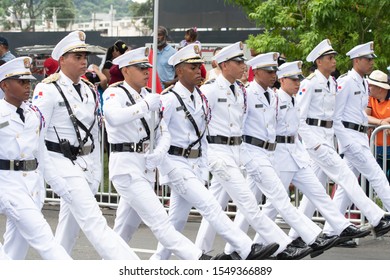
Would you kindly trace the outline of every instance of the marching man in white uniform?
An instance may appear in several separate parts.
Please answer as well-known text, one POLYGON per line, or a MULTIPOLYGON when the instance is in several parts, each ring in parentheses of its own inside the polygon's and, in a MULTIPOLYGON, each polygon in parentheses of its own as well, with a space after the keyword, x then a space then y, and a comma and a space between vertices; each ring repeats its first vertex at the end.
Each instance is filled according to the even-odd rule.
MULTIPOLYGON (((215 57, 222 71, 220 76, 201 87, 208 100, 212 115, 208 128, 208 164, 213 177, 210 188, 221 204, 222 208, 226 208, 228 201, 228 194, 249 223, 263 238, 266 244, 277 242, 280 246, 275 255, 279 259, 301 259, 313 250, 309 247, 302 249, 289 246, 291 240, 275 223, 262 213, 258 206, 257 201, 240 169, 240 147, 242 140, 243 118, 247 109, 247 101, 245 89, 242 84, 237 82, 245 70, 245 58, 243 52, 243 45, 240 41, 221 50, 215 57)), ((204 250, 210 250, 215 234, 204 220, 199 230, 196 243, 204 250)))
MULTIPOLYGON (((163 176, 161 183, 167 183, 171 188, 171 193, 169 214, 172 222, 178 230, 182 231, 185 225, 192 206, 196 207, 200 213, 215 229, 224 239, 232 244, 234 254, 229 255, 221 254, 216 257, 220 259, 263 259, 274 253, 280 247, 275 243, 265 246, 258 244, 253 244, 250 238, 237 227, 233 223, 223 211, 220 205, 215 198, 203 185, 208 176, 207 163, 207 143, 204 136, 207 124, 211 116, 206 98, 197 87, 201 78, 200 68, 203 61, 200 55, 200 44, 191 44, 181 49, 169 59, 168 63, 174 66, 179 80, 173 87, 167 89, 166 93, 162 96, 163 116, 171 134, 171 144, 166 157, 159 167, 160 171, 163 176)), ((168 259, 171 253, 168 249, 159 244, 156 252, 151 259, 168 259)))
POLYGON ((101 165, 98 133, 96 93, 81 77, 87 69, 87 58, 88 54, 84 31, 75 31, 70 33, 59 42, 53 50, 52 57, 59 62, 61 71, 50 76, 45 80, 37 85, 34 92, 33 102, 41 111, 46 121, 45 142, 49 155, 46 161, 55 168, 59 176, 66 180, 66 185, 70 192, 72 200, 71 204, 62 198, 59 219, 59 223, 57 227, 55 237, 70 255, 81 228, 88 239, 103 259, 139 259, 127 244, 108 225, 100 210, 94 195, 97 191, 101 178, 101 165))
MULTIPOLYGON (((326 187, 327 175, 340 187, 344 189, 348 196, 367 218, 378 236, 384 234, 390 230, 390 223, 383 218, 385 212, 366 196, 359 184, 355 175, 347 165, 336 152, 334 146, 334 139, 333 120, 335 108, 337 85, 331 74, 336 68, 335 51, 332 47, 329 40, 325 39, 316 46, 307 57, 307 61, 315 63, 317 67, 314 73, 307 77, 301 84, 299 93, 296 98, 298 109, 300 113, 300 119, 299 134, 303 139, 312 161, 312 166, 321 183, 326 187)), ((316 207, 304 196, 301 201, 300 208, 307 216, 312 217, 316 207)), ((298 234, 290 233, 290 235, 298 237, 298 234)))
POLYGON ((71 202, 71 198, 67 190, 65 181, 56 174, 53 166, 45 165, 43 149, 44 145, 41 130, 44 124, 42 117, 36 108, 27 103, 30 94, 31 80, 35 80, 30 71, 31 57, 18 57, 0 66, 0 86, 5 94, 4 99, 0 100, 0 138, 2 142, 0 149, 0 211, 7 216, 6 232, 4 236, 4 245, 0 249, 2 257, 13 259, 25 259, 29 246, 37 250, 43 259, 58 259, 67 260, 71 259, 63 247, 56 242, 51 229, 41 212, 43 203, 44 187, 43 175, 56 193, 71 202))
POLYGON ((202 255, 202 251, 198 248, 188 239, 178 232, 170 222, 168 215, 153 189, 156 167, 164 158, 170 145, 170 136, 163 118, 157 121, 157 128, 151 127, 151 119, 160 108, 160 95, 151 93, 145 88, 149 78, 149 73, 148 69, 152 67, 148 62, 149 48, 143 47, 125 53, 115 59, 113 63, 118 65, 125 79, 124 81, 110 86, 104 93, 104 112, 109 142, 111 147, 111 155, 109 161, 109 170, 110 178, 121 197, 121 202, 118 208, 118 215, 115 223, 114 230, 121 235, 131 236, 134 228, 138 228, 141 218, 148 225, 156 237, 162 244, 180 258, 188 260, 198 260, 202 255), (152 153, 148 153, 151 129, 155 129, 158 142, 152 153), (130 234, 128 233, 125 227, 129 227, 130 234))
MULTIPOLYGON (((367 109, 369 93, 368 84, 364 76, 372 72, 375 56, 374 51, 373 42, 369 42, 364 44, 356 46, 346 54, 351 58, 354 67, 346 74, 342 76, 337 80, 338 84, 338 91, 336 97, 336 107, 334 119, 334 128, 339 144, 339 152, 344 154, 344 159, 356 175, 360 173, 368 180, 387 210, 390 211, 390 187, 385 174, 376 161, 370 149, 369 140, 367 133, 368 118, 365 110, 367 109)), ((334 200, 341 212, 345 211, 351 202, 343 188, 338 188, 334 197, 334 200)))
MULTIPOLYGON (((332 238, 323 239, 319 236, 322 230, 317 225, 291 204, 286 189, 291 182, 292 176, 283 180, 287 175, 280 172, 280 180, 276 170, 285 170, 298 172, 296 178, 300 178, 298 171, 309 165, 309 157, 302 144, 298 139, 297 134, 299 119, 292 102, 292 95, 298 91, 300 79, 303 78, 301 70, 302 62, 294 62, 284 63, 278 72, 279 79, 283 86, 275 95, 270 87, 275 83, 277 66, 278 53, 273 52, 259 55, 247 62, 254 69, 255 79, 248 88, 248 109, 244 122, 242 151, 241 155, 247 171, 251 188, 259 201, 262 192, 267 198, 267 207, 263 207, 263 213, 274 220, 278 212, 288 224, 298 232, 300 238, 314 250, 312 257, 316 256, 335 245, 339 239, 336 235, 332 238), (269 95, 269 103, 265 94, 266 90, 269 95), (284 92, 284 88, 290 92, 284 92)), ((313 201, 317 207, 323 211, 326 217, 332 221, 339 234, 351 224, 335 208, 325 190, 312 172, 312 181, 298 180, 304 191, 313 201)), ((246 229, 248 225, 241 213, 238 212, 234 221, 240 224, 246 229)), ((353 226, 347 231, 350 237, 352 231, 359 231, 353 226)))
MULTIPOLYGON (((303 143, 301 141, 298 134, 299 122, 299 113, 295 106, 294 97, 299 89, 300 82, 303 78, 301 69, 302 61, 287 62, 280 66, 277 74, 282 87, 276 92, 277 104, 276 125, 275 129, 277 146, 274 155, 274 166, 286 191, 291 182, 304 193, 317 208, 329 223, 335 230, 334 236, 338 236, 336 242, 342 242, 353 238, 362 237, 369 234, 371 230, 361 230, 353 225, 339 212, 314 173, 310 166, 310 158, 303 143)), ((278 210, 273 200, 267 200, 267 202, 263 207, 263 212, 272 219, 276 218, 278 210)), ((293 227, 301 237, 294 239, 293 244, 298 247, 304 247, 307 243, 303 237, 302 232, 293 227)), ((319 240, 334 240, 334 237, 326 239, 319 240)), ((267 184, 271 184, 263 180, 262 183, 267 184)))

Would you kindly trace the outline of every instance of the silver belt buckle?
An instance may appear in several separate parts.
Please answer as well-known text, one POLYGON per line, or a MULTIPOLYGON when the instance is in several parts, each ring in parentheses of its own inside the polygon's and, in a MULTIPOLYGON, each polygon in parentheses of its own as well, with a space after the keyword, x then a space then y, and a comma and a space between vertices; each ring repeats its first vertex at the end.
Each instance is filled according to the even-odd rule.
POLYGON ((199 150, 191 149, 188 157, 191 158, 195 158, 199 157, 199 150))
POLYGON ((89 146, 85 146, 81 147, 81 155, 87 155, 91 153, 92 149, 92 145, 87 145, 89 146))
POLYGON ((13 171, 14 169, 14 160, 10 160, 10 171, 13 171))
POLYGON ((36 169, 36 161, 34 160, 26 160, 25 162, 25 166, 24 166, 26 171, 31 171, 36 169))
POLYGON ((146 142, 142 143, 143 152, 146 153, 148 150, 149 152, 150 143, 144 143, 146 142))

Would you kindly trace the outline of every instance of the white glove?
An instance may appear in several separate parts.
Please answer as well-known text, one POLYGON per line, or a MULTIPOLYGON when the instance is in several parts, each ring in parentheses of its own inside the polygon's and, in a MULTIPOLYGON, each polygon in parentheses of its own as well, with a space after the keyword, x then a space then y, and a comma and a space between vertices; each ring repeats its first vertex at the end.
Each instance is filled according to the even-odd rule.
POLYGON ((221 179, 225 181, 229 181, 231 177, 227 170, 227 166, 225 162, 222 160, 218 160, 210 164, 210 171, 220 177, 221 179))
POLYGON ((247 174, 250 174, 248 175, 257 182, 261 183, 261 173, 258 165, 254 159, 250 160, 245 166, 246 170, 247 170, 247 174))
POLYGON ((363 153, 362 146, 360 144, 356 143, 351 143, 347 148, 350 154, 354 157, 360 162, 365 162, 366 160, 366 159, 363 153))
POLYGON ((149 93, 145 96, 144 100, 147 104, 149 109, 149 111, 158 111, 160 108, 160 96, 159 94, 149 93))
POLYGON ((57 195, 61 197, 64 201, 70 204, 71 204, 72 200, 72 196, 69 191, 65 180, 62 177, 61 179, 63 180, 57 180, 56 183, 52 183, 50 186, 57 195))
POLYGON ((333 155, 330 150, 332 149, 322 144, 321 144, 316 151, 315 151, 319 159, 327 165, 330 166, 337 164, 333 157, 333 155))
POLYGON ((17 221, 20 219, 19 214, 14 206, 16 205, 10 201, 7 196, 3 194, 0 198, 0 211, 2 212, 8 217, 16 221, 17 221))
POLYGON ((165 153, 158 151, 155 150, 153 153, 149 153, 145 154, 145 165, 147 170, 153 171, 162 161, 164 157, 165 153))
POLYGON ((170 179, 171 184, 170 186, 179 194, 183 195, 185 194, 187 190, 187 186, 185 184, 183 175, 180 172, 176 167, 175 169, 174 169, 168 173, 169 181, 170 179))

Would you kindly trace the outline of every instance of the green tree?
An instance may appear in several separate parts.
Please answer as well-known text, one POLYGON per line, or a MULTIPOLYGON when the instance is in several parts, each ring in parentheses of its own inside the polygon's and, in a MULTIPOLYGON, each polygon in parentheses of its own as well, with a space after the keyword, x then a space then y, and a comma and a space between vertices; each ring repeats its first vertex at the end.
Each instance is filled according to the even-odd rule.
POLYGON ((306 57, 316 44, 326 38, 330 39, 333 47, 339 53, 338 60, 338 68, 342 73, 347 71, 352 66, 345 54, 356 45, 374 40, 375 52, 378 56, 376 63, 376 67, 383 70, 390 62, 390 8, 390 1, 386 0, 271 0, 265 1, 257 0, 227 0, 227 1, 243 7, 249 18, 256 22, 257 26, 264 28, 264 33, 256 36, 252 35, 248 38, 247 43, 249 47, 259 52, 277 51, 286 55, 289 60, 301 60, 305 61, 306 57))
POLYGON ((147 1, 143 3, 139 3, 135 2, 131 4, 130 5, 130 10, 132 11, 133 17, 138 18, 142 18, 142 23, 150 29, 153 29, 153 21, 154 1, 152 0, 147 0, 147 1))
POLYGON ((46 18, 52 19, 53 18, 53 14, 55 11, 57 21, 56 23, 58 27, 66 29, 73 22, 75 18, 76 12, 75 6, 73 0, 65 0, 61 1, 55 0, 46 0, 45 7, 46 5, 45 14, 46 18))
POLYGON ((11 28, 13 26, 17 26, 23 31, 35 31, 36 20, 40 18, 44 10, 45 0, 12 0, 14 1, 6 0, 2 0, 0 3, 0 15, 3 22, 3 26, 7 28, 11 28), (6 17, 10 18, 10 20, 6 20, 6 17))

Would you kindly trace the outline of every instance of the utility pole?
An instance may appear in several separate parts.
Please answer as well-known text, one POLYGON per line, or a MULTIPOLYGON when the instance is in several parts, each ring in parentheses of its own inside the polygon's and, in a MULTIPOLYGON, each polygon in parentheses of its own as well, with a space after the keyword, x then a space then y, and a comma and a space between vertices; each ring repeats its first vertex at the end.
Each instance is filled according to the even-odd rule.
POLYGON ((56 12, 56 7, 53 7, 53 31, 56 31, 56 23, 57 19, 56 12))

